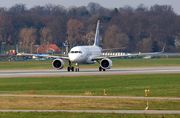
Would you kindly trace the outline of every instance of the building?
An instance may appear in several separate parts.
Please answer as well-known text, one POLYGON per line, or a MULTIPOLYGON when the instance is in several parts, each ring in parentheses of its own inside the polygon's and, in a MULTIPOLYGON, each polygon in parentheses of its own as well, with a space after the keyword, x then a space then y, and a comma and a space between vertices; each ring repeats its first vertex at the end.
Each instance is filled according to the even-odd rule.
POLYGON ((39 46, 38 49, 36 49, 35 53, 42 53, 40 54, 45 53, 60 53, 61 51, 57 46, 56 44, 47 44, 45 45, 43 44, 39 46))

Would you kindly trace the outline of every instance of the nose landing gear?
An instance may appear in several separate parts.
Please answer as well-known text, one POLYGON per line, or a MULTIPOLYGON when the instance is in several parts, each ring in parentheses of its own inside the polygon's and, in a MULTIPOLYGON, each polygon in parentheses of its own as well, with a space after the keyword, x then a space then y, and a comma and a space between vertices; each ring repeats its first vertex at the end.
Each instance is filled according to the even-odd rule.
POLYGON ((68 65, 67 70, 68 72, 72 71, 73 73, 73 71, 79 72, 79 64, 77 62, 76 65, 77 66, 75 70, 74 71, 74 66, 73 68, 72 65, 71 61, 69 61, 69 67, 68 65))
POLYGON ((76 72, 79 72, 79 65, 80 64, 76 63, 77 68, 76 66, 76 72))

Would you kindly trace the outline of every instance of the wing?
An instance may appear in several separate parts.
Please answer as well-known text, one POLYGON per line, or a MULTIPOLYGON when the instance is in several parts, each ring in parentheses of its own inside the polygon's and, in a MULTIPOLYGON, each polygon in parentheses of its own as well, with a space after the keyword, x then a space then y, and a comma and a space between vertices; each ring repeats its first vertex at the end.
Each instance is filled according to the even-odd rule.
POLYGON ((104 57, 106 56, 96 57, 92 57, 92 61, 96 60, 100 60, 104 58, 111 58, 122 57, 135 56, 149 55, 159 55, 164 52, 165 46, 165 44, 161 52, 157 52, 143 53, 135 53, 122 55, 112 56, 108 56, 104 57))
POLYGON ((133 56, 137 56, 150 55, 158 55, 163 52, 158 52, 152 53, 154 52, 150 53, 138 53, 128 54, 115 56, 107 56, 110 58, 122 57, 133 56))
POLYGON ((116 48, 106 49, 102 49, 102 51, 109 51, 114 50, 125 49, 125 47, 121 47, 123 48, 116 48))
POLYGON ((69 60, 69 57, 67 56, 61 56, 47 55, 34 54, 28 53, 19 53, 18 50, 18 45, 16 45, 16 49, 17 55, 21 56, 25 55, 26 56, 31 56, 44 57, 57 58, 62 59, 69 60))
POLYGON ((69 60, 69 57, 67 56, 59 56, 49 55, 45 55, 35 54, 21 53, 17 53, 17 55, 22 56, 22 55, 31 56, 44 57, 57 58, 62 59, 69 60))

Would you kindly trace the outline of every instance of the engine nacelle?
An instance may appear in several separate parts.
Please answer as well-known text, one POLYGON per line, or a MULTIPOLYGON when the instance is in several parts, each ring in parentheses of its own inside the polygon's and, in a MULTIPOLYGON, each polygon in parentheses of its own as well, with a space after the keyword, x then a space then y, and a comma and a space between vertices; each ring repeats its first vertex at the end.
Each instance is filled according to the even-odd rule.
POLYGON ((106 58, 105 58, 101 60, 100 65, 103 69, 110 69, 112 66, 112 61, 110 59, 106 58))
POLYGON ((64 66, 64 61, 61 59, 55 59, 54 61, 53 59, 52 66, 56 69, 62 69, 64 66))

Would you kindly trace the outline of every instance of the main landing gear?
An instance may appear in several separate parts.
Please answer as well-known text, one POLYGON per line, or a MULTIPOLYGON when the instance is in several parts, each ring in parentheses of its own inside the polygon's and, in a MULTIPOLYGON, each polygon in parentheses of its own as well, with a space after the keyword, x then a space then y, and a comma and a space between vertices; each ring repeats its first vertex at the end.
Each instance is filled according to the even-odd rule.
POLYGON ((67 69, 68 72, 71 72, 69 71, 75 72, 73 71, 79 72, 79 64, 77 62, 76 65, 77 66, 75 70, 74 71, 74 67, 72 67, 72 65, 71 61, 69 61, 69 65, 67 69))
POLYGON ((106 71, 106 69, 103 69, 100 65, 99 67, 99 71, 106 71))
MULTIPOLYGON (((99 67, 99 71, 106 71, 106 69, 103 69, 100 65, 99 67)), ((98 60, 97 62, 100 64, 100 62, 98 60)))
POLYGON ((73 71, 74 71, 74 67, 71 66, 71 61, 69 61, 69 65, 67 69, 68 72, 73 71))

